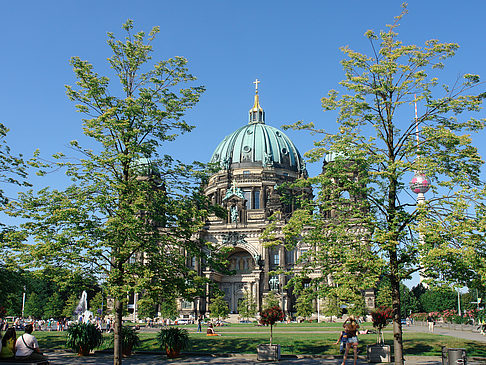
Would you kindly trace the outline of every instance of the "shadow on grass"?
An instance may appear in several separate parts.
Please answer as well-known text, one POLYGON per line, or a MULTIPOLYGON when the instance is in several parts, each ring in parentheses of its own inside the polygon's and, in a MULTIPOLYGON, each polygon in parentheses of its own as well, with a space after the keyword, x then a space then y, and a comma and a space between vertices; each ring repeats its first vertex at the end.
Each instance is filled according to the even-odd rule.
MULTIPOLYGON (((45 350, 46 349, 67 349, 66 344, 66 332, 43 332, 37 331, 33 333, 38 341, 38 343, 40 348, 45 350)), ((19 337, 22 333, 18 334, 18 338, 19 337)))

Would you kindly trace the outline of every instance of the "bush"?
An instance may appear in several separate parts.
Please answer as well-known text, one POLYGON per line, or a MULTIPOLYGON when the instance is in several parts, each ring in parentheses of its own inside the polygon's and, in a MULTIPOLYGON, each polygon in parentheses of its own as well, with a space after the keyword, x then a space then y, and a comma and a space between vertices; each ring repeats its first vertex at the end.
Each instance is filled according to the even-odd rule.
POLYGON ((94 349, 98 347, 103 343, 103 339, 101 331, 94 324, 88 323, 77 323, 70 325, 67 331, 67 337, 66 346, 79 354, 87 354, 94 349))
POLYGON ((168 328, 164 328, 158 333, 156 338, 159 345, 163 350, 167 351, 167 353, 171 352, 180 353, 183 349, 187 348, 190 342, 189 337, 187 330, 176 327, 172 327, 168 328))
POLYGON ((381 307, 376 310, 377 311, 371 312, 373 326, 376 328, 380 331, 390 323, 393 317, 392 316, 392 308, 381 306, 381 307))

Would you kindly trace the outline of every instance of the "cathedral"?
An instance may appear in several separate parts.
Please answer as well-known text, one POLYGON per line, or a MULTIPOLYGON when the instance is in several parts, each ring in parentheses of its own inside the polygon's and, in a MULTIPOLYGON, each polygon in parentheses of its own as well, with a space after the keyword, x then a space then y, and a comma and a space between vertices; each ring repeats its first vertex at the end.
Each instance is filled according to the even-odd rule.
MULTIPOLYGON (((231 313, 238 314, 238 304, 243 298, 246 291, 256 300, 257 311, 261 309, 264 296, 271 291, 275 292, 285 313, 291 316, 294 312, 294 301, 290 290, 284 288, 287 279, 285 274, 273 275, 269 273, 280 268, 292 270, 301 252, 296 250, 288 251, 283 246, 265 247, 259 238, 274 212, 281 212, 283 218, 291 214, 294 208, 291 203, 284 204, 276 188, 282 184, 292 182, 301 177, 308 177, 305 164, 296 146, 282 131, 265 123, 265 113, 260 105, 257 79, 253 106, 249 111, 249 118, 248 122, 223 139, 216 148, 211 158, 210 163, 219 164, 220 170, 210 177, 204 192, 213 203, 223 206, 228 214, 222 219, 215 216, 210 217, 201 234, 202 240, 218 246, 224 246, 232 248, 228 258, 233 275, 225 275, 199 267, 200 274, 215 282, 224 294, 231 313)), ((183 302, 180 307, 182 315, 206 314, 210 298, 209 292, 207 298, 200 298, 193 303, 183 302)))

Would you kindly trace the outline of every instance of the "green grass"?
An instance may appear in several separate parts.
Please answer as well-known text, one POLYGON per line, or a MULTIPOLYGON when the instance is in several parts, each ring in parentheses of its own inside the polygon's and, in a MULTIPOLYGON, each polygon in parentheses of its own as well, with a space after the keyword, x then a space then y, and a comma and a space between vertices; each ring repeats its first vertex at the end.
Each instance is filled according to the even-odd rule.
MULTIPOLYGON (((274 327, 273 343, 281 344, 283 354, 312 354, 339 355, 339 345, 333 345, 339 335, 342 324, 313 324, 306 323, 304 324, 279 324, 274 327)), ((269 343, 269 327, 259 327, 252 324, 240 324, 215 328, 217 332, 223 336, 209 337, 202 333, 195 333, 196 326, 185 326, 190 332, 191 346, 185 351, 205 354, 216 353, 256 353, 256 348, 260 343, 269 343)), ((440 356, 442 346, 453 348, 466 348, 468 356, 486 357, 486 347, 484 343, 465 340, 452 337, 424 333, 404 332, 404 355, 440 356)), ((65 332, 34 332, 42 349, 65 349, 65 332)), ((155 338, 156 333, 140 332, 142 345, 137 350, 154 351, 159 351, 155 338)), ((376 334, 359 335, 360 343, 360 350, 364 353, 366 346, 376 343, 376 334)), ((392 346, 392 333, 388 330, 385 334, 385 342, 392 346)), ((110 348, 110 342, 105 334, 106 341, 101 349, 110 348)))

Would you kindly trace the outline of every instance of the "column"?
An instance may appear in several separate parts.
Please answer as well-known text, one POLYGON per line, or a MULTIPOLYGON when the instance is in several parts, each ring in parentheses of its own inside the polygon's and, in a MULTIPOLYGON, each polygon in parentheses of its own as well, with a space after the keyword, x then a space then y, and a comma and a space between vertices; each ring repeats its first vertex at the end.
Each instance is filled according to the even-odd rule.
POLYGON ((263 291, 268 293, 269 289, 269 282, 268 284, 269 278, 269 274, 268 276, 270 265, 270 250, 267 246, 264 249, 264 264, 263 283, 263 291))

